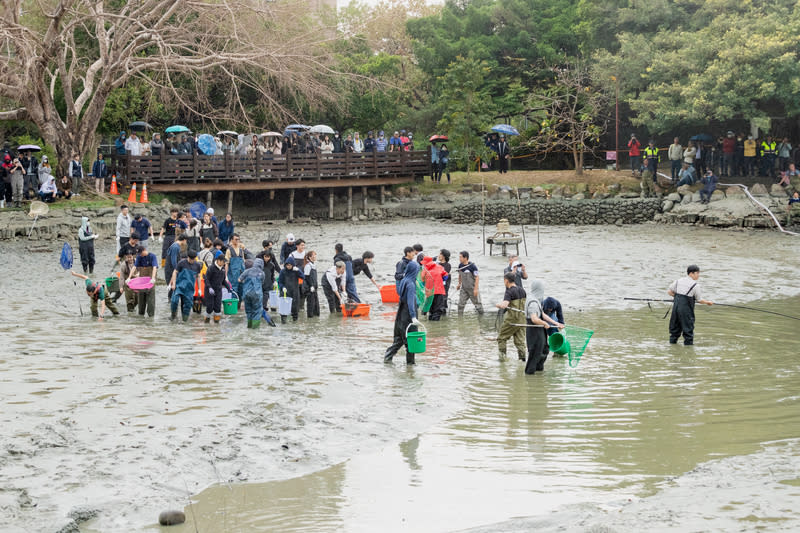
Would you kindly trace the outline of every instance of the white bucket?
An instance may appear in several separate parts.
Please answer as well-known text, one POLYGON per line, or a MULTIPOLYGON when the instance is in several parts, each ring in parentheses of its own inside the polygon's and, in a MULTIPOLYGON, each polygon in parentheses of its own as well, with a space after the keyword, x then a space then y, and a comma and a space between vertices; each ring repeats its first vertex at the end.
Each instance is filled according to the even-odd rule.
POLYGON ((280 315, 287 316, 291 314, 292 309, 292 305, 293 297, 280 297, 278 303, 278 311, 280 315))

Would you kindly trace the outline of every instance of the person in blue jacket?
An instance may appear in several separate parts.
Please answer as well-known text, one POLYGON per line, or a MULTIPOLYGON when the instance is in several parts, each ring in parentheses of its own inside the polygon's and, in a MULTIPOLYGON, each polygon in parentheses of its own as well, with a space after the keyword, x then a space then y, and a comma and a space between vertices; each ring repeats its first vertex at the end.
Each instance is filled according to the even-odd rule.
POLYGON ((402 346, 406 346, 406 365, 415 365, 415 355, 408 351, 407 338, 407 331, 417 331, 417 327, 421 325, 417 318, 416 279, 421 266, 415 261, 410 261, 405 268, 403 277, 399 284, 398 290, 399 296, 399 305, 394 324, 393 343, 386 351, 384 357, 384 363, 391 363, 394 356, 402 346))
POLYGON ((237 281, 241 284, 248 323, 247 328, 256 329, 260 327, 260 323, 263 310, 263 304, 262 283, 265 275, 263 270, 264 264, 263 260, 258 258, 253 261, 253 266, 244 270, 239 277, 237 281))
POLYGON ((235 231, 235 227, 231 213, 227 213, 223 221, 218 224, 218 238, 226 245, 228 245, 235 231))
POLYGON ((173 291, 171 299, 171 319, 176 320, 179 307, 181 308, 182 321, 188 321, 194 303, 195 281, 202 269, 202 263, 195 260, 197 255, 194 250, 188 250, 187 258, 180 261, 172 274, 170 282, 170 287, 173 291))

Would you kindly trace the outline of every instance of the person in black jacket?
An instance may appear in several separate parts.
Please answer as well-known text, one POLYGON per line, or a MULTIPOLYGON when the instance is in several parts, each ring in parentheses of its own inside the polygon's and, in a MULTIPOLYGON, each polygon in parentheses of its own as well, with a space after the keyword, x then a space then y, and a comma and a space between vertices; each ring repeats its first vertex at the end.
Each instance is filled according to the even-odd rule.
POLYGON ((508 143, 505 139, 504 135, 501 134, 497 146, 497 150, 499 166, 499 173, 508 173, 508 165, 510 157, 510 147, 508 143))
POLYGON ((351 256, 343 250, 343 246, 340 242, 335 245, 335 254, 333 260, 335 264, 338 260, 344 263, 346 267, 346 292, 351 303, 360 303, 355 285, 353 266, 353 261, 351 256))
POLYGON ((212 315, 215 323, 221 322, 222 287, 225 286, 230 289, 230 285, 226 278, 225 265, 225 256, 222 252, 218 252, 211 267, 206 270, 205 277, 205 288, 204 301, 206 308, 205 322, 210 322, 212 315))
POLYGON ((280 272, 280 266, 272 250, 274 243, 270 240, 264 240, 262 243, 263 250, 258 253, 256 257, 262 259, 264 263, 263 271, 264 269, 265 277, 263 283, 263 305, 266 310, 269 306, 269 293, 273 288, 276 274, 280 272))
POLYGON ((396 287, 399 288, 399 282, 404 278, 405 269, 408 263, 415 259, 416 255, 416 252, 412 246, 408 246, 404 248, 404 255, 401 259, 396 265, 396 271, 394 276, 396 281, 396 287))
POLYGON ((291 253, 295 251, 297 247, 295 241, 295 237, 292 233, 288 233, 285 241, 282 245, 280 252, 280 263, 284 264, 287 258, 291 257, 291 253))
POLYGON ((302 267, 304 278, 303 288, 302 289, 306 303, 307 317, 311 318, 320 316, 320 310, 318 294, 318 275, 315 263, 317 255, 315 251, 308 251, 305 256, 302 267))
MULTIPOLYGON (((290 257, 285 260, 284 266, 278 277, 279 296, 286 296, 292 298, 292 302, 291 313, 293 321, 297 320, 299 315, 300 299, 300 288, 303 278, 303 273, 296 266, 294 258, 290 257)), ((281 319, 282 323, 286 323, 286 315, 281 314, 281 319)))
MULTIPOLYGON (((365 276, 369 279, 378 290, 380 290, 380 288, 369 269, 369 264, 373 262, 374 254, 370 251, 365 251, 360 258, 357 258, 352 261, 352 266, 353 276, 357 275, 363 272, 365 276)), ((351 301, 360 302, 356 292, 351 296, 348 291, 351 301)), ((353 289, 355 292, 355 284, 353 284, 353 289)))

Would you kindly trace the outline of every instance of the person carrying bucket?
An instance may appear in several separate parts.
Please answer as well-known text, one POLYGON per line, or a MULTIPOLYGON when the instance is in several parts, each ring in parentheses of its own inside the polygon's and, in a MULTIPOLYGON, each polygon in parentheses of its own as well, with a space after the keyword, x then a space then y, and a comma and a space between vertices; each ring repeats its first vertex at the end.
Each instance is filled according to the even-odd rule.
POLYGON ((102 321, 107 307, 115 317, 120 314, 116 306, 110 298, 110 293, 102 282, 93 281, 87 276, 71 271, 72 275, 81 279, 85 280, 86 291, 91 301, 91 310, 92 316, 97 318, 102 321))
POLYGON ((342 294, 346 294, 346 267, 345 263, 341 261, 337 261, 331 268, 327 270, 323 277, 321 284, 329 306, 329 310, 331 314, 336 313, 340 313, 344 303, 342 294))
POLYGON ((525 310, 527 327, 526 337, 528 356, 525 369, 525 374, 533 374, 537 371, 543 371, 543 366, 549 352, 547 340, 547 328, 551 326, 562 329, 564 325, 554 320, 545 313, 542 306, 542 300, 544 296, 544 282, 539 279, 534 279, 531 284, 530 290, 528 294, 527 303, 525 310))
POLYGON ((500 361, 505 361, 507 352, 507 341, 512 337, 518 352, 518 359, 522 361, 526 360, 525 328, 521 323, 525 312, 526 294, 523 288, 516 285, 517 273, 510 271, 504 274, 504 283, 506 290, 502 301, 495 306, 503 312, 503 322, 497 338, 500 361))
POLYGON ((206 289, 204 297, 204 301, 206 308, 206 315, 204 320, 206 323, 210 322, 212 315, 215 323, 221 322, 222 310, 223 285, 230 289, 231 287, 226 278, 226 274, 225 267, 226 263, 224 254, 220 251, 217 251, 212 264, 206 271, 205 276, 205 285, 206 289))
POLYGON ((142 277, 149 277, 154 285, 151 288, 139 291, 138 298, 138 311, 139 315, 144 316, 146 310, 149 317, 153 317, 155 313, 155 283, 158 267, 158 260, 155 254, 149 252, 147 245, 144 241, 138 248, 138 253, 134 264, 134 268, 127 280, 126 283, 135 278, 142 277))
POLYGON ((712 301, 702 299, 698 282, 700 271, 699 266, 692 264, 687 269, 687 276, 672 283, 667 292, 673 299, 673 305, 669 325, 669 344, 676 344, 679 337, 683 335, 685 346, 693 345, 693 334, 695 318, 694 311, 695 302, 708 305, 713 305, 712 301))
POLYGON ((421 266, 415 261, 411 261, 406 265, 404 277, 400 282, 398 292, 400 297, 398 309, 394 324, 393 343, 386 351, 384 355, 384 363, 391 363, 395 354, 404 346, 406 347, 406 365, 415 365, 415 354, 409 351, 407 341, 407 332, 412 331, 416 332, 421 324, 417 318, 417 306, 416 279, 421 266))
POLYGON ((202 268, 202 264, 196 260, 197 253, 193 250, 188 250, 187 258, 180 261, 172 275, 170 283, 170 287, 173 291, 171 299, 171 319, 176 320, 179 306, 181 307, 182 321, 187 322, 192 309, 194 300, 195 286, 195 281, 202 268))
MULTIPOLYGON (((238 233, 234 233, 231 238, 229 247, 226 252, 226 259, 228 262, 228 281, 233 288, 232 290, 241 295, 243 291, 241 284, 238 280, 245 269, 245 260, 248 252, 242 243, 238 233)), ((243 305, 240 299, 239 306, 243 305)))
POLYGON ((260 327, 261 318, 263 310, 263 304, 262 283, 265 275, 263 270, 264 260, 257 258, 253 262, 253 266, 243 271, 237 280, 242 289, 248 328, 252 329, 256 329, 260 327))
MULTIPOLYGON (((299 315, 300 301, 300 289, 304 275, 295 263, 295 258, 291 256, 285 259, 284 267, 279 274, 277 281, 280 295, 292 298, 291 311, 292 320, 296 321, 299 315)), ((285 324, 287 315, 281 312, 281 321, 285 324)))

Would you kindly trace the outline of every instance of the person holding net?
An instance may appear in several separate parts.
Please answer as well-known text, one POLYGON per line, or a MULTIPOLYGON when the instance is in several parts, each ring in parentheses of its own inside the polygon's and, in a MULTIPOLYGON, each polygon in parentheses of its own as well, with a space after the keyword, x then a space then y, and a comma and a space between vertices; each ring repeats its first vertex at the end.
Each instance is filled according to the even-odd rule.
POLYGON ((563 324, 553 319, 544 312, 542 302, 544 295, 544 282, 539 279, 534 279, 528 294, 526 309, 526 320, 527 324, 526 338, 528 354, 525 370, 525 374, 533 374, 537 371, 543 371, 543 366, 549 352, 547 337, 547 327, 565 328, 563 324))

